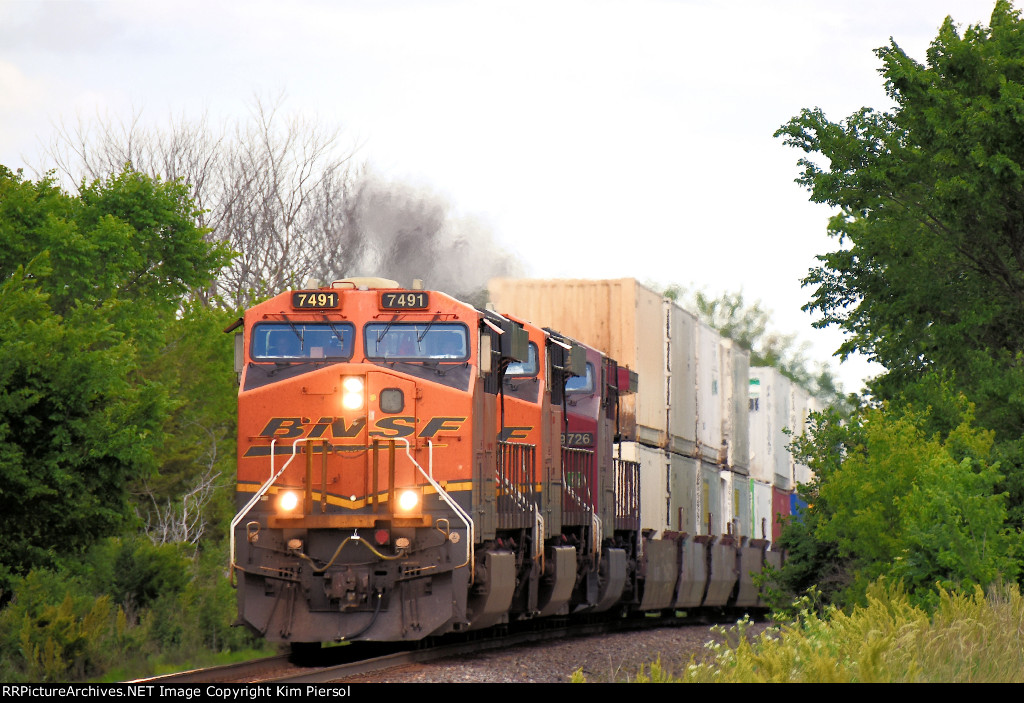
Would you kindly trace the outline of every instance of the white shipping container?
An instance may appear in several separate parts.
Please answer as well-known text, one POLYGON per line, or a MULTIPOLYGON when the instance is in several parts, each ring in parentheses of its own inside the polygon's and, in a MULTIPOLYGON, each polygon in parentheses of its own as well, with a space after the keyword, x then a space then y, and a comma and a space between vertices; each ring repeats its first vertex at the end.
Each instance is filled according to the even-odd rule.
POLYGON ((700 514, 697 507, 697 499, 699 483, 698 477, 700 470, 700 463, 698 459, 669 453, 670 467, 670 507, 671 529, 678 531, 685 532, 692 535, 700 533, 700 514))
POLYGON ((751 537, 771 540, 773 519, 772 510, 773 489, 771 484, 750 478, 752 489, 752 502, 753 506, 752 517, 753 531, 751 537))
POLYGON ((722 517, 722 534, 732 534, 735 511, 733 491, 733 473, 726 468, 719 468, 719 475, 720 497, 720 513, 722 517))
POLYGON ((723 398, 721 378, 721 357, 720 352, 721 338, 717 331, 706 323, 698 320, 697 327, 696 365, 697 375, 697 440, 701 457, 705 460, 719 465, 725 462, 722 432, 723 410, 723 398))
POLYGON ((695 316, 667 299, 664 304, 668 336, 668 346, 666 356, 668 363, 669 451, 690 456, 696 455, 697 396, 696 391, 696 335, 697 321, 695 316))
POLYGON ((701 519, 697 533, 701 534, 720 535, 724 533, 724 525, 728 518, 723 518, 721 491, 721 478, 719 474, 719 468, 717 464, 701 462, 700 469, 700 484, 697 496, 699 502, 698 509, 701 519))
MULTIPOLYGON (((670 465, 667 454, 662 450, 634 442, 623 442, 621 446, 621 457, 625 460, 639 462, 640 500, 640 529, 653 531, 652 538, 659 538, 664 529, 675 529, 669 498, 669 474, 670 465)), ((618 449, 614 456, 619 456, 618 449)))
POLYGON ((791 382, 777 370, 770 367, 752 367, 749 372, 750 475, 754 478, 774 485, 784 490, 790 490, 793 484, 790 460, 787 448, 789 439, 784 431, 790 424, 791 382))
POLYGON ((749 467, 749 353, 732 340, 723 338, 721 344, 723 400, 723 438, 727 451, 726 462, 731 469, 746 474, 749 467))
POLYGON ((767 402, 764 397, 761 378, 758 368, 754 367, 749 370, 748 400, 749 416, 748 422, 749 440, 749 455, 748 468, 751 476, 763 481, 771 476, 770 459, 767 452, 768 442, 767 434, 769 425, 767 415, 767 402))
POLYGON ((729 473, 728 481, 732 498, 731 503, 731 514, 732 534, 741 537, 754 537, 751 495, 751 479, 745 474, 723 469, 723 473, 729 473))
MULTIPOLYGON (((816 401, 809 392, 796 384, 792 384, 790 412, 790 427, 793 432, 793 437, 800 435, 806 435, 808 429, 809 415, 817 409, 816 401)), ((812 472, 808 466, 798 463, 791 457, 793 477, 796 484, 808 484, 812 478, 812 472)))

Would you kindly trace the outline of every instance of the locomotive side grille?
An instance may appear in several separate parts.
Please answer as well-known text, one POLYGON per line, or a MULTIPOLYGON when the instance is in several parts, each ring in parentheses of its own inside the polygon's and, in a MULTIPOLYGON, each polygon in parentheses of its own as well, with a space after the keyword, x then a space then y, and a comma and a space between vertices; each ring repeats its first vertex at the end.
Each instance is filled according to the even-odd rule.
POLYGON ((594 495, 592 490, 590 477, 594 475, 595 455, 593 450, 563 447, 561 451, 562 455, 563 505, 563 524, 580 525, 589 525, 594 504, 594 495))
POLYGON ((537 489, 534 481, 536 460, 536 445, 505 442, 498 442, 497 455, 496 511, 499 529, 530 528, 533 524, 533 517, 537 502, 537 489))
POLYGON ((639 462, 613 459, 615 482, 615 530, 638 530, 640 522, 639 513, 640 498, 639 467, 639 462))

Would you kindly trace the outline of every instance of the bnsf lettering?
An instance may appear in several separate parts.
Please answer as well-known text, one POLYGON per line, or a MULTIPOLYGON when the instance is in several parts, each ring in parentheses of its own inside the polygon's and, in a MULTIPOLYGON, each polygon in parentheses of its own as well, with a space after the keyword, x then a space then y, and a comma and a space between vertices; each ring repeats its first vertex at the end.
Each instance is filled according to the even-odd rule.
POLYGON ((369 432, 369 436, 380 436, 388 438, 406 437, 412 435, 415 430, 415 418, 399 416, 384 418, 375 423, 376 429, 369 432))
POLYGON ((338 418, 331 424, 332 432, 334 438, 350 438, 357 437, 366 425, 367 420, 364 416, 355 420, 351 426, 347 427, 344 418, 338 418))
POLYGON ((499 441, 507 441, 515 439, 527 439, 529 431, 533 429, 531 426, 505 426, 499 436, 499 441))
POLYGON ((461 424, 468 418, 462 417, 435 417, 430 419, 428 423, 418 435, 420 437, 433 437, 439 432, 456 432, 461 428, 461 424))
POLYGON ((329 425, 330 426, 332 418, 328 417, 321 417, 317 423, 311 429, 308 436, 310 438, 321 438, 329 425))
POLYGON ((300 418, 272 418, 260 434, 260 436, 283 438, 291 438, 298 437, 303 435, 303 426, 300 418))
MULTIPOLYGON (((282 439, 296 438, 305 435, 312 439, 326 438, 328 434, 331 439, 356 439, 367 427, 367 417, 360 417, 349 422, 344 418, 321 417, 309 429, 308 436, 305 431, 306 427, 299 417, 270 418, 270 420, 258 436, 282 439)), ((395 438, 412 436, 416 429, 417 419, 410 416, 384 417, 374 423, 373 428, 368 431, 369 436, 395 438)), ((437 416, 429 419, 417 436, 425 438, 435 437, 439 433, 452 433, 460 431, 468 417, 455 417, 437 416)), ((510 430, 528 430, 533 428, 506 428, 510 430)), ((513 435, 513 438, 524 438, 524 435, 513 435)))

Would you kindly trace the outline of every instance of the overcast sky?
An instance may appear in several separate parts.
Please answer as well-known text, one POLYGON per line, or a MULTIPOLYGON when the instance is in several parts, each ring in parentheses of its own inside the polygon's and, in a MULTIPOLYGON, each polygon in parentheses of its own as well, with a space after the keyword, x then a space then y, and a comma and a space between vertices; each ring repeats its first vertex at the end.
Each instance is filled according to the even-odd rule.
MULTIPOLYGON (((946 14, 962 25, 988 22, 995 0, 898 0, 460 1, 375 1, 291 2, 0 0, 0 163, 12 168, 35 166, 55 124, 102 117, 126 118, 140 108, 149 121, 166 124, 169 114, 227 119, 246 115, 254 96, 286 95, 285 110, 311 115, 327 127, 341 127, 377 172, 432 188, 450 201, 458 213, 478 218, 539 277, 632 277, 715 292, 741 290, 773 311, 774 326, 813 343, 812 358, 825 361, 842 340, 838 333, 816 332, 800 308, 810 297, 798 282, 832 244, 824 232, 829 209, 812 205, 794 181, 798 155, 771 135, 801 108, 819 106, 837 120, 863 106, 888 107, 873 51, 891 38, 919 61, 946 14)), ((834 367, 850 391, 871 371, 863 362, 834 367)))

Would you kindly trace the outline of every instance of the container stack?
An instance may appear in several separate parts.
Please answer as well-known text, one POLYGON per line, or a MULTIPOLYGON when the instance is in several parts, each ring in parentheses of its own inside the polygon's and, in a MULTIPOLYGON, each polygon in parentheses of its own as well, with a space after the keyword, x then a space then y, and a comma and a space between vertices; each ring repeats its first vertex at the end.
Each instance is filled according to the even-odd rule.
POLYGON ((779 370, 769 367, 750 368, 749 382, 750 432, 750 474, 754 496, 754 513, 755 531, 770 526, 771 539, 777 539, 781 531, 782 519, 793 514, 797 485, 810 482, 812 475, 808 467, 795 461, 788 449, 795 436, 806 433, 809 414, 817 408, 815 400, 806 390, 786 378, 779 370))
POLYGON ((639 374, 639 391, 624 402, 620 420, 621 458, 639 462, 641 469, 641 526, 653 538, 666 531, 700 535, 756 536, 750 476, 748 389, 749 353, 682 308, 632 279, 598 280, 547 280, 495 279, 489 284, 490 298, 496 308, 558 331, 599 349, 639 374))

